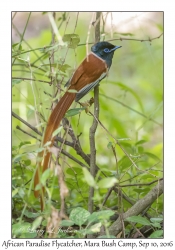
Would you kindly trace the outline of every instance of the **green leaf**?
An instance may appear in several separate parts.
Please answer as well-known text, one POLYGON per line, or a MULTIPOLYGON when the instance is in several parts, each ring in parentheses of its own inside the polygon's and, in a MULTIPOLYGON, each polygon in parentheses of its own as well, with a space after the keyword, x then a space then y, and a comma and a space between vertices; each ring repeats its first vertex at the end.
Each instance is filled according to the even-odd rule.
POLYGON ((65 34, 63 37, 63 41, 68 43, 68 47, 74 49, 75 49, 80 41, 79 35, 75 34, 65 34))
POLYGON ((85 108, 74 108, 76 109, 71 109, 68 111, 67 112, 65 116, 68 117, 74 116, 81 113, 84 109, 85 111, 85 108))
POLYGON ((90 222, 101 221, 105 220, 109 220, 110 217, 115 214, 115 212, 111 210, 103 210, 98 212, 94 212, 88 217, 88 221, 90 222))
POLYGON ((40 216, 36 218, 32 224, 32 226, 31 230, 33 231, 37 229, 41 224, 43 218, 44 217, 40 216))
POLYGON ((18 149, 20 147, 18 146, 12 146, 12 151, 14 151, 18 149))
POLYGON ((100 222, 95 224, 89 228, 91 232, 95 233, 100 232, 100 227, 101 229, 102 223, 100 222))
POLYGON ((65 11, 62 15, 62 18, 64 22, 66 19, 66 13, 65 11))
POLYGON ((34 213, 27 210, 26 211, 25 209, 24 214, 27 218, 35 218, 39 216, 39 213, 34 213))
POLYGON ((153 227, 157 228, 161 228, 161 227, 160 223, 156 222, 152 223, 151 223, 153 227))
POLYGON ((108 178, 101 179, 97 184, 99 188, 109 188, 115 185, 118 181, 115 177, 106 177, 108 178))
POLYGON ((107 148, 110 149, 111 149, 111 148, 113 144, 114 143, 110 142, 107 144, 107 148))
POLYGON ((102 196, 101 196, 99 192, 95 192, 94 197, 93 196, 94 201, 99 203, 102 199, 104 197, 102 196))
MULTIPOLYGON (((28 67, 28 61, 25 59, 19 57, 15 58, 24 65, 22 66, 28 67)), ((20 52, 19 53, 20 55, 20 52)))
POLYGON ((38 153, 43 151, 45 148, 43 147, 42 147, 35 149, 34 153, 35 152, 38 153))
POLYGON ((75 168, 70 168, 66 170, 66 173, 72 176, 78 175, 82 175, 82 170, 83 169, 79 168, 73 167, 75 168))
POLYGON ((37 128, 42 126, 46 124, 46 122, 43 122, 39 123, 39 124, 35 126, 37 128))
POLYGON ((32 239, 37 237, 37 232, 31 232, 23 234, 19 237, 21 238, 24 239, 22 238, 26 239, 27 238, 28 239, 32 239))
POLYGON ((139 216, 132 216, 125 219, 125 221, 127 221, 141 224, 142 225, 151 225, 151 224, 146 218, 139 216))
POLYGON ((54 67, 56 69, 61 71, 65 73, 67 70, 67 69, 71 67, 71 66, 67 64, 63 64, 53 63, 51 64, 43 64, 40 66, 47 67, 45 66, 54 67))
POLYGON ((162 238, 163 236, 163 230, 158 230, 154 232, 148 237, 151 238, 162 238))
POLYGON ((86 168, 83 168, 83 172, 85 181, 86 181, 89 186, 95 187, 96 185, 94 178, 86 168))
POLYGON ((23 234, 23 233, 27 233, 28 232, 28 228, 32 225, 31 224, 27 222, 25 222, 19 223, 21 222, 14 224, 12 226, 12 232, 13 236, 17 236, 23 234))
POLYGON ((31 160, 24 160, 25 167, 26 166, 32 165, 31 164, 31 160))
POLYGON ((57 69, 65 73, 66 72, 69 67, 70 69, 70 65, 66 64, 61 65, 63 64, 58 64, 57 69))
POLYGON ((21 198, 24 198, 25 194, 25 189, 21 187, 20 186, 18 193, 21 198))
POLYGON ((71 212, 69 217, 70 219, 71 220, 77 225, 81 226, 82 225, 86 222, 88 217, 89 217, 90 213, 86 210, 80 207, 76 207, 78 208, 73 209, 71 212))
POLYGON ((12 162, 19 162, 20 161, 22 157, 26 155, 26 153, 22 154, 19 154, 15 156, 12 160, 12 162))
POLYGON ((20 43, 16 43, 12 45, 12 51, 15 52, 19 52, 23 50, 22 47, 22 45, 20 43))
POLYGON ((42 222, 42 225, 46 227, 47 225, 47 220, 45 218, 42 222))
POLYGON ((41 183, 40 183, 36 185, 35 190, 36 191, 40 190, 42 187, 41 183))
POLYGON ((142 193, 146 193, 150 191, 150 188, 136 188, 132 190, 140 194, 142 193))
POLYGON ((45 170, 41 177, 41 182, 44 186, 46 182, 46 180, 49 178, 51 171, 50 167, 49 169, 45 170))
POLYGON ((19 79, 12 79, 12 87, 13 87, 17 84, 18 84, 23 80, 19 79))
POLYGON ((41 48, 38 50, 42 53, 46 53, 52 50, 57 49, 60 44, 59 41, 57 44, 56 42, 53 46, 49 46, 41 48))
POLYGON ((160 222, 159 223, 163 221, 163 218, 150 218, 150 220, 152 223, 156 222, 160 222))
POLYGON ((14 43, 13 45, 12 43, 12 48, 14 48, 20 44, 18 43, 14 43))
POLYGON ((63 127, 64 126, 61 126, 58 128, 52 133, 52 137, 54 137, 58 134, 59 134, 63 127))
POLYGON ((62 220, 60 224, 61 227, 69 227, 75 224, 74 223, 74 222, 70 220, 62 220))
POLYGON ((146 140, 139 140, 139 141, 134 144, 137 145, 143 144, 147 142, 146 140))
POLYGON ((84 228, 82 229, 77 231, 77 235, 82 238, 83 237, 88 234, 92 234, 93 232, 88 228, 84 228))
POLYGON ((13 190, 12 193, 12 197, 13 197, 18 193, 19 189, 20 188, 17 188, 13 190))
POLYGON ((157 161, 157 160, 160 161, 161 161, 160 158, 153 154, 149 152, 144 152, 144 155, 146 155, 151 158, 157 161))
POLYGON ((138 152, 139 154, 143 154, 144 152, 144 148, 142 146, 138 146, 138 152))
POLYGON ((24 141, 23 143, 22 141, 19 145, 19 147, 20 149, 23 145, 30 144, 32 143, 30 141, 24 141))

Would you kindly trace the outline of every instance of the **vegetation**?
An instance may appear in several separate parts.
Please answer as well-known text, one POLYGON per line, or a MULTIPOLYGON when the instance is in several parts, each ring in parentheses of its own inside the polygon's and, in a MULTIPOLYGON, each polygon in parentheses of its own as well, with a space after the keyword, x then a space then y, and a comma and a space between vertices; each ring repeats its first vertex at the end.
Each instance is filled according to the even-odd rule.
POLYGON ((163 237, 162 223, 163 219, 163 180, 163 86, 163 35, 162 12, 154 13, 139 13, 133 20, 129 17, 120 22, 115 20, 114 16, 122 13, 89 13, 64 13, 13 13, 12 22, 12 28, 17 37, 13 36, 12 53, 12 169, 12 233, 14 238, 84 238, 88 237, 111 238, 159 238, 163 237), (33 179, 37 163, 37 154, 43 149, 42 136, 52 107, 63 94, 65 90, 64 86, 76 68, 86 55, 87 51, 94 42, 100 32, 100 41, 105 40, 123 47, 115 52, 112 65, 108 76, 100 83, 99 92, 99 118, 94 116, 98 102, 96 93, 95 103, 87 108, 87 103, 93 95, 93 91, 82 99, 83 106, 74 103, 64 118, 61 129, 55 130, 57 149, 53 152, 51 168, 42 174, 42 184, 46 187, 45 210, 41 213, 39 199, 34 198, 33 189, 33 179), (38 32, 36 28, 40 20, 47 20, 45 27, 38 32), (19 31, 17 19, 22 18, 24 25, 23 30, 19 31), (93 136, 92 125, 97 122, 97 129, 93 136), (92 146, 92 136, 95 143, 96 152, 92 146), (139 28, 133 25, 135 21, 139 23, 139 28), (32 27, 33 33, 29 34, 32 27))

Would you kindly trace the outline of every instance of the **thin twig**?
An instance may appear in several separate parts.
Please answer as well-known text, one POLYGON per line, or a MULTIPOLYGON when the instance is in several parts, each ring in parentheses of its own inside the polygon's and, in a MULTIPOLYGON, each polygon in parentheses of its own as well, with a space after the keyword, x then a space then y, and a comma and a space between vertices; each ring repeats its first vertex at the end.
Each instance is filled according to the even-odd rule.
POLYGON ((12 22, 15 17, 17 13, 16 11, 12 17, 12 22))
MULTIPOLYGON (((72 154, 67 153, 63 148, 62 150, 62 154, 66 156, 75 162, 79 164, 79 165, 88 169, 88 167, 83 163, 71 155, 72 154)), ((13 112, 12 111, 12 115, 23 123, 34 131, 41 136, 43 135, 38 131, 37 130, 37 129, 32 126, 25 121, 13 112)), ((18 126, 17 125, 17 129, 18 129, 22 132, 29 135, 30 136, 34 138, 39 141, 41 141, 41 140, 29 133, 22 129, 18 126)), ((57 139, 61 141, 62 143, 63 139, 57 137, 57 139)), ((69 142, 66 141, 63 143, 68 144, 70 145, 69 142)), ((58 147, 54 142, 54 146, 58 148, 58 147)))
MULTIPOLYGON (((64 144, 72 147, 73 148, 74 148, 78 155, 80 155, 85 161, 89 166, 90 164, 90 158, 83 152, 79 143, 72 143, 68 141, 65 141, 63 139, 57 136, 55 139, 56 141, 60 141, 62 144, 63 140, 64 142, 64 144)), ((69 158, 81 166, 87 168, 88 170, 88 167, 83 163, 64 150, 62 148, 62 154, 69 158)), ((41 136, 43 135, 32 126, 25 121, 13 112, 12 111, 12 115, 20 121, 26 125, 34 131, 41 136)), ((135 203, 126 196, 127 195, 122 194, 123 198, 124 199, 129 203, 132 205, 135 203)), ((22 129, 16 128, 18 129, 22 132, 29 135, 30 136, 38 140, 38 141, 42 141, 40 139, 36 138, 32 135, 29 133, 28 133, 22 129)), ((69 133, 70 136, 75 139, 76 138, 72 129, 68 130, 73 132, 69 133)), ((111 189, 111 191, 106 197, 103 202, 105 204, 106 201, 110 195, 110 194, 112 191, 111 189)), ((114 192, 118 193, 118 187, 113 187, 114 192)), ((55 144, 54 145, 55 147, 59 147, 55 144)), ((96 167, 98 168, 97 164, 96 167)), ((66 119, 65 117, 64 119, 66 119)))
MULTIPOLYGON (((154 40, 159 39, 162 35, 163 37, 163 33, 162 33, 158 36, 153 38, 145 39, 130 38, 123 37, 117 38, 107 40, 105 40, 109 42, 112 41, 117 41, 118 40, 123 41, 128 40, 132 41, 147 42, 147 41, 152 42, 154 40)), ((81 43, 83 44, 79 44, 78 46, 83 46, 87 44, 81 43)), ((95 44, 92 42, 88 42, 88 44, 95 44)))
MULTIPOLYGON (((51 52, 51 54, 49 58, 50 64, 50 75, 51 83, 53 87, 53 97, 55 94, 55 85, 53 81, 53 76, 55 71, 53 66, 52 68, 52 64, 54 64, 54 55, 55 51, 54 48, 51 52)), ((52 37, 51 45, 54 46, 55 42, 55 33, 52 25, 51 29, 52 37)), ((56 13, 54 11, 52 14, 54 22, 55 22, 55 17, 56 13)))
POLYGON ((33 130, 33 131, 42 136, 42 133, 37 130, 37 129, 27 122, 20 117, 12 111, 12 116, 19 120, 20 121, 33 130))
POLYGON ((100 96, 106 97, 106 98, 116 102, 129 109, 140 115, 148 120, 152 121, 158 125, 161 126, 163 125, 159 123, 153 119, 149 117, 138 111, 134 109, 130 106, 129 106, 122 102, 118 100, 111 97, 107 96, 103 94, 100 94, 100 96))
POLYGON ((51 82, 42 80, 35 79, 31 78, 33 79, 29 78, 19 77, 12 77, 12 80, 15 79, 19 80, 17 79, 22 80, 29 80, 32 81, 30 80, 35 81, 46 83, 48 83, 50 86, 51 82))
MULTIPOLYGON (((118 40, 123 41, 127 40, 136 41, 144 42, 148 41, 150 42, 154 40, 159 39, 163 34, 163 33, 157 37, 149 39, 142 39, 126 38, 124 37, 118 38, 107 40, 105 41, 116 41, 118 40)), ((15 54, 11 56, 14 57, 18 55, 19 55, 33 51, 39 50, 43 49, 43 47, 39 47, 39 48, 32 49, 24 51, 19 52, 21 53, 18 52, 15 54)), ((30 65, 32 66, 39 60, 46 55, 44 54, 34 62, 30 65)), ((79 47, 80 46, 84 46, 88 43, 84 43, 76 45, 79 47)), ((45 46, 44 48, 46 49, 52 47, 50 44, 49 46, 45 46)), ((94 44, 94 42, 88 42, 89 45, 94 44)))
POLYGON ((16 128, 17 129, 26 134, 35 139, 39 141, 42 141, 39 139, 35 136, 29 133, 22 129, 17 125, 16 128))
POLYGON ((102 206, 104 206, 107 200, 111 194, 114 188, 115 187, 111 187, 108 191, 107 194, 106 194, 104 199, 102 203, 102 206))
POLYGON ((77 27, 78 20, 79 14, 79 12, 77 12, 77 15, 74 29, 73 33, 75 33, 75 31, 77 27))
POLYGON ((128 223, 132 225, 132 227, 139 233, 137 234, 141 235, 144 239, 145 237, 141 232, 134 224, 135 223, 130 222, 128 223))
POLYGON ((109 41, 121 40, 120 41, 126 40, 137 41, 144 42, 148 41, 151 42, 156 39, 159 39, 163 34, 162 32, 160 35, 154 38, 145 39, 141 39, 129 38, 122 37, 114 39, 107 40, 109 41))
MULTIPOLYGON (((39 65, 41 66, 36 66, 31 64, 31 67, 36 68, 36 69, 41 71, 45 73, 48 72, 46 70, 41 67, 46 65, 44 64, 39 65)), ((28 66, 25 62, 23 63, 16 63, 12 66, 14 67, 15 66, 20 66, 21 68, 21 66, 25 67, 29 67, 28 66)), ((34 74, 37 74, 37 72, 34 72, 34 74)), ((42 75, 43 77, 43 74, 42 75)))
POLYGON ((133 184, 119 185, 121 187, 137 186, 147 186, 152 185, 152 184, 157 182, 161 180, 163 180, 163 178, 159 178, 161 179, 158 179, 148 183, 139 183, 133 184))
MULTIPOLYGON (((94 89, 94 117, 97 117, 97 121, 96 119, 93 119, 93 123, 90 129, 89 135, 90 147, 90 171, 91 175, 95 178, 96 172, 97 171, 96 166, 96 156, 95 137, 95 133, 98 125, 99 109, 99 86, 96 86, 94 89)), ((99 42, 100 40, 100 20, 101 12, 97 12, 96 15, 96 20, 99 19, 99 21, 96 26, 95 29, 95 42, 99 42)), ((92 187, 90 187, 89 193, 88 206, 88 210, 91 214, 93 211, 93 204, 94 188, 92 187)))
POLYGON ((77 163, 81 166, 87 168, 85 169, 89 169, 86 165, 73 156, 63 149, 62 150, 62 154, 63 154, 72 160, 77 163))
POLYGON ((138 169, 137 165, 135 163, 129 155, 121 145, 117 139, 109 132, 101 122, 100 120, 96 118, 94 114, 91 112, 89 112, 96 120, 107 133, 114 139, 116 143, 122 150, 132 163, 137 169, 138 169))
MULTIPOLYGON (((71 125, 69 125, 69 128, 68 133, 70 136, 73 142, 73 147, 78 155, 81 156, 81 157, 90 167, 90 158, 87 154, 86 155, 82 149, 81 145, 78 138, 76 138, 74 131, 71 125)), ((65 124, 69 124, 68 120, 69 119, 65 118, 62 120, 65 121, 65 124)), ((98 167, 97 164, 96 167, 98 167)))
POLYGON ((118 166, 118 162, 115 148, 113 145, 111 147, 115 158, 116 164, 116 171, 118 177, 119 175, 118 166))
POLYGON ((93 22, 92 22, 94 18, 94 13, 92 13, 91 21, 90 21, 88 30, 87 34, 86 45, 86 50, 87 62, 88 60, 88 48, 89 40, 90 32, 93 22))

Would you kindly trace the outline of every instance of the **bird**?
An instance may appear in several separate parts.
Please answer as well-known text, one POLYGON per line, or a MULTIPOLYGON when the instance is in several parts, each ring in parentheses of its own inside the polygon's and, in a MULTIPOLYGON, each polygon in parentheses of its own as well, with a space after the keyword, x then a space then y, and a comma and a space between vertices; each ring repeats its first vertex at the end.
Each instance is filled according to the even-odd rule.
MULTIPOLYGON (((75 71, 72 76, 64 86, 68 88, 64 95, 61 98, 51 113, 47 123, 42 144, 46 144, 47 142, 51 141, 50 147, 53 146, 54 141, 54 137, 52 137, 52 133, 58 128, 62 119, 75 99, 75 102, 77 102, 83 97, 91 90, 98 85, 100 81, 106 77, 110 68, 112 64, 112 59, 115 51, 123 46, 116 46, 106 41, 98 42, 91 47, 91 51, 78 67, 75 71)), ((35 172, 34 180, 34 194, 36 198, 40 197, 41 211, 43 211, 44 207, 44 188, 40 183, 40 179, 42 174, 49 166, 50 156, 51 158, 51 153, 48 149, 48 151, 43 151, 39 153, 39 157, 42 157, 42 161, 39 163, 35 172), (38 184, 41 185, 40 188, 36 190, 35 189, 38 184)))

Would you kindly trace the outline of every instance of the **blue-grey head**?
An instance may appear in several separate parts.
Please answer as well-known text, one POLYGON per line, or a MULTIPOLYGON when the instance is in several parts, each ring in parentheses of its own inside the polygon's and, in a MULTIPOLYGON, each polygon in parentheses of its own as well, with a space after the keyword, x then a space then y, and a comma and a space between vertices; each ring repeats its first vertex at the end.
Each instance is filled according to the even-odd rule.
POLYGON ((91 51, 101 58, 101 59, 105 60, 108 66, 109 69, 112 63, 113 53, 114 55, 115 50, 122 47, 123 46, 116 46, 108 42, 104 41, 103 42, 99 42, 95 44, 91 47, 91 51))

